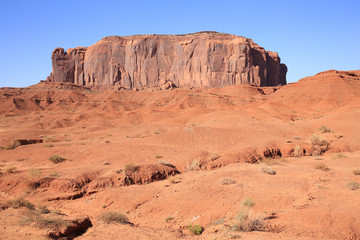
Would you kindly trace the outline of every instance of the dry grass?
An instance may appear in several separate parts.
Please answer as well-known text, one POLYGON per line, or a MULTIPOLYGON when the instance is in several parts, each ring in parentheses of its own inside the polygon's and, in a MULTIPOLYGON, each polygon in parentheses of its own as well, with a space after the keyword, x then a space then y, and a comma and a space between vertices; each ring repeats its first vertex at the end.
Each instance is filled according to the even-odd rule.
POLYGON ((46 148, 50 148, 54 147, 54 144, 50 143, 48 143, 44 145, 46 148))
POLYGON ((330 169, 327 165, 323 163, 318 163, 320 164, 316 164, 315 167, 316 169, 324 171, 329 171, 330 169))
POLYGON ((246 198, 244 201, 243 199, 242 206, 250 208, 254 206, 255 204, 254 200, 250 198, 246 198))
POLYGON ((301 146, 297 145, 296 147, 295 145, 294 152, 294 157, 298 157, 302 156, 302 150, 301 146))
POLYGON ((41 176, 41 170, 40 170, 36 168, 33 168, 29 170, 29 173, 32 178, 36 178, 41 176))
POLYGON ((219 154, 215 153, 211 153, 210 158, 211 161, 214 161, 220 158, 221 156, 219 154))
POLYGON ((187 163, 186 168, 188 171, 196 171, 200 170, 200 165, 199 161, 196 160, 190 163, 190 162, 187 163))
POLYGON ((174 218, 170 216, 169 216, 165 218, 165 221, 168 222, 172 220, 174 218))
POLYGON ((347 158, 347 156, 342 153, 338 153, 334 156, 333 157, 334 159, 338 159, 347 158))
POLYGON ((48 175, 51 177, 59 177, 60 176, 59 172, 53 171, 55 172, 52 172, 48 175))
POLYGON ((100 216, 100 220, 108 224, 111 223, 116 223, 125 224, 129 223, 127 216, 121 213, 113 211, 106 211, 108 212, 103 212, 100 216))
POLYGON ((233 230, 245 232, 258 231, 263 231, 265 228, 265 221, 264 217, 260 214, 255 214, 251 211, 243 211, 245 212, 241 212, 238 214, 236 223, 233 226, 233 230))
POLYGON ((179 177, 177 176, 169 176, 168 179, 169 182, 173 184, 180 183, 181 181, 179 177))
POLYGON ((319 129, 320 132, 323 133, 327 133, 331 132, 331 129, 325 126, 321 126, 319 129))
POLYGON ((269 167, 265 166, 264 165, 261 169, 262 172, 270 175, 275 175, 276 173, 277 172, 273 170, 269 167))
POLYGON ((284 164, 287 160, 283 158, 264 158, 263 160, 262 158, 262 163, 263 163, 269 166, 274 165, 282 165, 283 162, 284 164))
POLYGON ((10 207, 17 209, 18 208, 25 207, 31 210, 35 209, 35 205, 30 202, 26 200, 22 197, 17 198, 12 200, 9 200, 7 203, 9 206, 10 207))
POLYGON ((350 188, 351 190, 355 190, 360 189, 360 183, 356 182, 350 182, 347 184, 348 188, 350 188))
POLYGON ((236 181, 232 179, 224 178, 225 179, 221 179, 220 182, 221 185, 229 185, 237 183, 236 182, 236 181))
POLYGON ((62 162, 66 160, 66 159, 61 157, 57 155, 53 155, 49 157, 49 161, 50 161, 55 164, 61 163, 62 162))
POLYGON ((21 142, 18 140, 16 140, 12 142, 7 146, 4 148, 7 150, 11 150, 17 148, 15 147, 21 146, 21 142))
POLYGON ((57 230, 63 227, 68 225, 68 222, 58 216, 50 216, 46 217, 42 216, 40 212, 35 210, 31 210, 27 212, 26 212, 24 216, 20 219, 20 224, 23 225, 29 225, 33 224, 37 227, 42 229, 44 228, 53 230, 57 230))
POLYGON ((129 163, 125 165, 125 172, 128 172, 126 171, 130 172, 134 172, 138 170, 138 166, 136 164, 132 163, 129 163))
POLYGON ((313 134, 310 140, 312 148, 312 155, 316 156, 319 155, 323 154, 325 152, 329 149, 330 143, 319 136, 313 134))
POLYGON ((8 167, 6 170, 7 173, 14 173, 16 171, 16 167, 11 166, 12 167, 8 167))
POLYGON ((255 206, 255 202, 250 198, 246 198, 242 203, 242 209, 239 213, 236 218, 236 221, 232 228, 233 228, 233 230, 246 232, 255 231, 263 231, 265 228, 265 220, 263 216, 259 214, 255 214, 251 211, 251 207, 255 206))
POLYGON ((174 165, 169 162, 162 160, 161 161, 160 159, 159 164, 161 164, 165 166, 171 167, 172 168, 176 168, 174 165))

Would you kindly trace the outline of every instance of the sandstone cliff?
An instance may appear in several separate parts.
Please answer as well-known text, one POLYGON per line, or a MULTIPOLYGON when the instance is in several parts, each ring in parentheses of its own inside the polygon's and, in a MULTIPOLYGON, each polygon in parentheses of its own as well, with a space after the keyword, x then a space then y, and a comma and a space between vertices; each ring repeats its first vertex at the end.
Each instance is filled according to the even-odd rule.
POLYGON ((258 86, 273 86, 286 84, 286 76, 287 68, 285 64, 281 64, 277 53, 265 50, 250 39, 234 35, 212 32, 201 32, 193 34, 177 35, 140 35, 120 37, 116 36, 106 37, 88 48, 81 47, 69 49, 65 52, 63 48, 56 48, 52 54, 52 73, 46 81, 63 82, 72 82, 79 85, 106 87, 116 87, 130 89, 152 87, 169 88, 177 86, 186 88, 195 87, 220 87, 241 84, 250 84, 258 86))

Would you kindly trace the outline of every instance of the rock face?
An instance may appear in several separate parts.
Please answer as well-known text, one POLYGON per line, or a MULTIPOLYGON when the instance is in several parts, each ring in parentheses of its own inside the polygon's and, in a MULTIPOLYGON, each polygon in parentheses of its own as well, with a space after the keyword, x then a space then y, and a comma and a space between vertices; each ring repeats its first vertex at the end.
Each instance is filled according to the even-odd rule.
POLYGON ((95 44, 87 48, 80 47, 69 49, 65 52, 63 48, 56 48, 52 54, 52 73, 46 81, 63 82, 71 82, 79 85, 105 87, 116 87, 128 89, 154 87, 162 89, 177 87, 189 88, 194 87, 221 87, 240 84, 250 84, 258 86, 273 86, 286 84, 286 76, 287 68, 285 64, 281 64, 277 53, 265 50, 250 39, 234 35, 212 32, 201 32, 193 34, 177 35, 140 35, 120 37, 116 36, 106 37, 95 44))

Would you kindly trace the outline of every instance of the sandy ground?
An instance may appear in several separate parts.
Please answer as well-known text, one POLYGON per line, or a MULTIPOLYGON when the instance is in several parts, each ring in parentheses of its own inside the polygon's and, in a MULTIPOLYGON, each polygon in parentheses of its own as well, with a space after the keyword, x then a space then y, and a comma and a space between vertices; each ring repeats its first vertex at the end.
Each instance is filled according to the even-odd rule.
POLYGON ((41 83, 24 89, 0 88, 0 147, 0 216, 0 239, 47 239, 50 232, 61 232, 65 227, 43 226, 37 221, 28 220, 45 205, 52 213, 39 215, 41 219, 53 218, 71 220, 89 217, 93 225, 84 232, 65 239, 185 239, 360 239, 360 188, 353 190, 360 182, 360 175, 354 174, 360 167, 360 71, 346 72, 328 71, 282 87, 259 88, 251 86, 237 86, 217 89, 157 91, 94 91, 69 84, 41 83), (234 229, 240 222, 238 214, 246 211, 249 220, 257 216, 264 227, 255 231, 245 232, 234 229), (106 211, 115 211, 127 215, 129 224, 106 223, 99 217, 106 211), (25 207, 13 208, 10 201, 21 197, 36 205, 33 211, 25 207), (316 137, 329 145, 315 157, 317 149, 312 140, 316 137), (188 228, 189 224, 203 226, 204 232, 196 237, 188 228), (56 164, 48 160, 54 154, 64 160, 56 164), (20 139, 23 144, 12 149, 11 142, 20 139), (243 204, 246 199, 254 203, 249 208, 243 204), (264 173, 271 170, 276 171, 274 175, 264 173))

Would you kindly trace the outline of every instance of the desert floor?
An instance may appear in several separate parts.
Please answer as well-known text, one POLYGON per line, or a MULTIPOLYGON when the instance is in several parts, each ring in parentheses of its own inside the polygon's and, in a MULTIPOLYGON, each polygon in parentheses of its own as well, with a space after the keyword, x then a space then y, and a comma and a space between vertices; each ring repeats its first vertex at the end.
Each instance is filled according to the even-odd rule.
POLYGON ((0 88, 0 215, 0 239, 45 239, 49 238, 82 239, 350 239, 360 239, 360 71, 345 72, 327 71, 285 86, 273 87, 236 86, 217 89, 190 90, 96 91, 64 83, 42 83, 26 88, 0 88), (121 213, 127 217, 124 224, 105 221, 103 216, 110 211, 121 213), (190 225, 199 225, 205 229, 201 235, 195 235, 188 229, 190 225))

